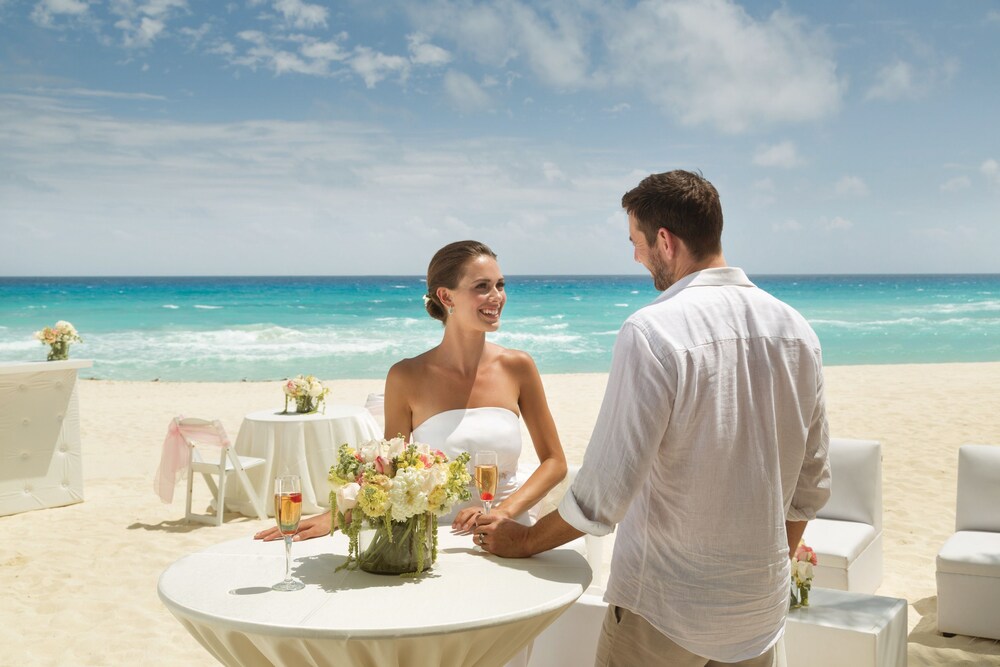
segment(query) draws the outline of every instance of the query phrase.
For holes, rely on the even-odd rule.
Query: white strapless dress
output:
[[[435,414],[412,430],[411,441],[425,443],[444,452],[451,460],[463,451],[470,453],[470,475],[476,451],[491,450],[497,453],[499,475],[495,502],[500,503],[517,490],[523,481],[518,474],[518,463],[522,448],[520,420],[517,414],[506,408],[494,407],[480,407],[476,408],[454,409]],[[470,489],[473,498],[469,502],[454,507],[451,513],[439,518],[440,523],[451,523],[455,514],[464,507],[481,505],[473,484]],[[517,517],[519,521],[525,522],[525,517]]]
[[[498,470],[498,483],[495,503],[500,503],[517,490],[523,481],[518,474],[518,464],[522,447],[520,420],[517,414],[506,408],[493,407],[454,409],[435,414],[416,427],[411,434],[411,441],[425,443],[444,452],[451,460],[463,451],[470,453],[470,476],[473,472],[475,452],[481,450],[491,450],[497,452]],[[439,517],[439,524],[451,524],[456,513],[465,507],[481,505],[473,482],[469,487],[472,498],[469,502],[456,505],[449,514]],[[530,655],[532,643],[528,644],[504,667],[526,667]],[[530,523],[527,511],[514,518],[522,523]]]

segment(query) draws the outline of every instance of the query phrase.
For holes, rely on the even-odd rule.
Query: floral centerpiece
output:
[[[47,327],[34,333],[34,337],[42,343],[51,346],[47,357],[48,361],[69,359],[69,343],[82,341],[75,328],[69,321],[59,321],[52,327]]]
[[[813,576],[813,566],[818,565],[818,558],[814,550],[806,545],[801,539],[799,545],[791,561],[791,600],[790,604],[792,608],[809,606],[809,593]]]
[[[465,451],[450,462],[445,454],[422,443],[406,443],[402,436],[388,440],[372,440],[355,449],[346,444],[341,446],[337,463],[331,467],[329,478],[334,489],[329,496],[336,522],[349,537],[348,560],[340,567],[359,568],[368,572],[390,574],[418,574],[432,565],[437,555],[437,516],[449,512],[455,503],[468,500],[471,477],[467,468],[469,456]]]
[[[300,374],[296,377],[287,380],[283,386],[285,397],[285,406],[284,411],[288,412],[288,402],[291,397],[295,401],[297,413],[310,413],[316,411],[320,403],[324,403],[329,390],[313,375],[304,376]]]

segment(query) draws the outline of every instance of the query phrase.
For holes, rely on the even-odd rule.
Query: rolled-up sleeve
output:
[[[831,474],[828,457],[829,433],[825,407],[823,376],[821,366],[817,378],[817,398],[809,425],[805,446],[805,452],[802,465],[789,510],[786,514],[786,519],[790,521],[807,521],[815,519],[817,513],[826,503],[830,496]]]
[[[664,437],[669,420],[676,386],[675,375],[667,371],[650,346],[649,339],[640,326],[627,320],[616,339],[606,393],[580,471],[558,508],[561,518],[581,532],[600,536],[612,532],[641,488]]]

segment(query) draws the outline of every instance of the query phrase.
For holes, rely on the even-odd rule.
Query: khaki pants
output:
[[[725,666],[752,667],[773,667],[776,663],[776,652],[774,646],[759,657],[735,663],[724,663],[698,656],[682,648],[661,633],[642,617],[623,608],[609,605],[603,624],[594,667],[657,667],[661,666],[680,667],[720,667]]]

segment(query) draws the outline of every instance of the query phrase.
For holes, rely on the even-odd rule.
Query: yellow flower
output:
[[[365,485],[362,490],[357,499],[357,503],[365,515],[374,518],[383,516],[386,512],[388,507],[389,497],[385,490],[375,485]]]

